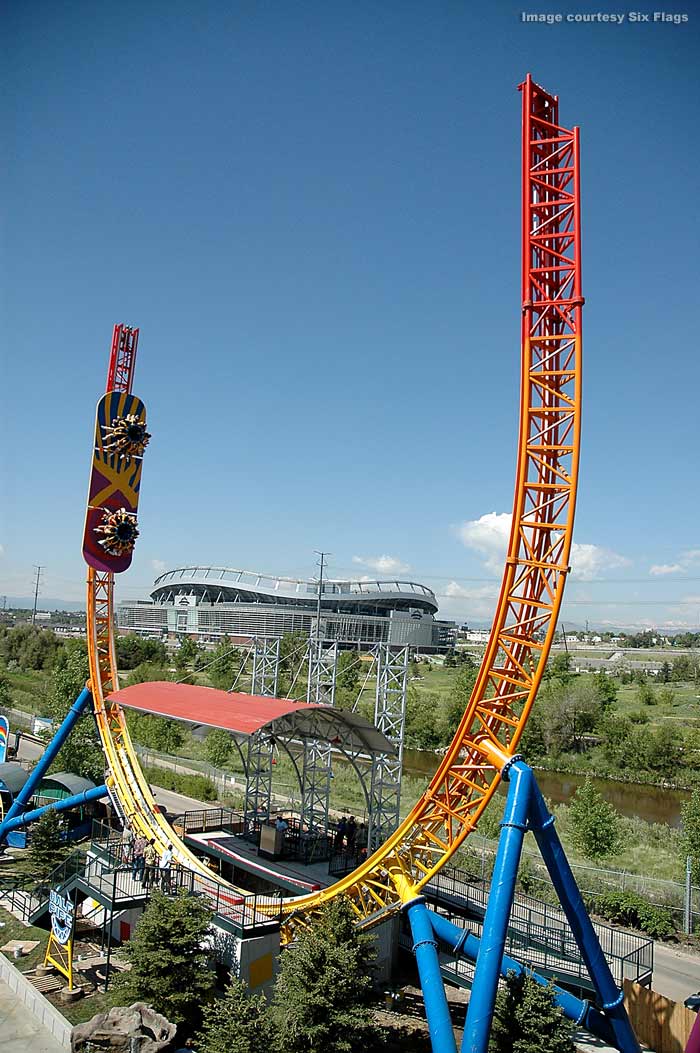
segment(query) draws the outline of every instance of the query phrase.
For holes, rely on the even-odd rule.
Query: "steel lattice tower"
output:
[[[373,849],[379,846],[398,827],[401,789],[402,767],[406,711],[406,693],[409,650],[407,646],[397,648],[387,644],[381,644],[377,653],[377,676],[374,723],[396,748],[396,754],[381,753],[373,756],[371,768],[370,803],[368,846]]]

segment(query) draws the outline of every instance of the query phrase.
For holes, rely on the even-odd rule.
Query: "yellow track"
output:
[[[326,890],[284,902],[282,925],[283,940],[292,940],[299,927],[309,924],[321,905],[341,893],[349,897],[361,925],[369,925],[397,910],[407,898],[417,893],[455,853],[473,829],[496,791],[503,765],[515,751],[541,680],[557,622],[571,551],[580,442],[581,312],[579,250],[572,231],[578,232],[578,136],[526,110],[526,145],[540,135],[541,153],[535,151],[524,213],[525,274],[519,436],[511,534],[493,628],[470,700],[455,737],[429,786],[399,828],[360,868]],[[212,881],[212,873],[195,858],[158,813],[134,752],[120,707],[104,699],[118,687],[113,637],[112,575],[88,571],[88,642],[95,713],[109,767],[107,782],[132,823],[160,845],[172,842],[176,859]],[[565,188],[575,170],[573,195]],[[566,233],[552,235],[553,221]],[[547,158],[559,172],[546,172]],[[527,79],[527,91],[542,92]],[[538,267],[532,264],[533,257],[545,263]]]
[[[107,700],[108,696],[118,689],[117,670],[113,631],[113,574],[100,572],[88,567],[87,616],[88,652],[90,667],[90,681],[95,716],[108,767],[106,782],[112,796],[116,797],[133,830],[141,832],[148,839],[154,838],[160,852],[169,843],[173,845],[173,855],[177,862],[202,875],[207,881],[229,885],[211,872],[185,845],[158,811],[132,744],[121,707]]]
[[[414,895],[451,858],[475,826],[497,788],[502,764],[514,751],[535,698],[555,630],[571,548],[579,450],[581,341],[557,336],[526,342],[523,356],[520,433],[512,529],[498,604],[492,632],[469,703],[452,743],[429,786],[395,833],[357,870],[322,892],[286,901],[283,934],[288,941],[299,924],[307,924],[322,904],[340,893],[349,896],[361,922],[370,923],[399,908],[409,889]],[[198,861],[157,811],[131,742],[121,707],[104,701],[118,687],[113,635],[113,575],[88,569],[88,646],[95,714],[109,768],[107,781],[133,825],[162,847],[172,842],[176,859],[212,881],[212,872]],[[562,342],[555,383],[549,363],[552,342]],[[547,410],[541,409],[546,390]]]

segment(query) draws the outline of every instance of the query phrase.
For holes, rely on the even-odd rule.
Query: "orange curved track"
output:
[[[348,896],[362,925],[376,923],[415,894],[450,859],[476,825],[497,788],[502,767],[514,753],[537,693],[551,645],[569,568],[579,459],[581,388],[581,315],[579,155],[578,129],[568,130],[559,125],[558,101],[528,78],[521,87],[523,107],[523,268],[520,421],[511,533],[491,636],[472,693],[456,735],[429,786],[394,834],[358,869],[328,889],[284,903],[283,938],[290,940],[299,926],[307,925],[321,905],[340,893]],[[117,687],[113,648],[111,599],[112,575],[90,571],[88,582],[89,648],[96,714],[110,768],[109,785],[148,835],[175,843],[175,855],[185,864],[204,870],[156,812],[131,746],[121,712],[116,704],[105,708],[104,697]]]

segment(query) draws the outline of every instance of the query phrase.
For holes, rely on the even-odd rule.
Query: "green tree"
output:
[[[544,685],[540,693],[539,707],[542,717],[542,724],[548,751],[556,754],[567,751],[580,749],[582,736],[592,731],[604,710],[596,686],[589,677],[572,676],[565,680],[550,678]]]
[[[213,687],[222,690],[231,690],[241,668],[241,655],[237,648],[233,646],[230,639],[226,638],[219,643],[211,657],[211,662],[207,669],[208,676]]]
[[[214,976],[207,966],[207,953],[205,945],[213,913],[202,898],[183,892],[171,898],[156,890],[137,924],[132,939],[123,947],[123,953],[131,964],[130,970],[119,975],[114,985],[119,992],[121,1004],[129,1005],[135,1001],[147,1002],[171,1021],[190,1031],[200,1025],[203,999],[213,987]]]
[[[143,746],[164,753],[175,754],[185,741],[185,737],[182,726],[175,721],[149,714],[130,712],[127,716],[127,722],[132,738]]]
[[[144,638],[132,633],[117,637],[116,642],[117,657],[119,668],[128,670],[144,663],[148,663],[164,667],[167,658],[165,645],[159,640]]]
[[[189,667],[194,668],[196,662],[200,654],[200,650],[199,646],[195,640],[189,636],[185,636],[182,640],[179,648],[175,654],[175,664],[178,672],[182,673]]]
[[[556,678],[566,684],[570,676],[570,669],[571,659],[567,652],[566,654],[558,654],[550,658],[545,669],[545,679],[552,677]]]
[[[576,791],[569,809],[569,818],[572,842],[587,858],[594,859],[603,858],[613,853],[620,843],[620,817],[616,811],[595,788],[590,779],[586,778],[585,782]]]
[[[62,824],[58,813],[52,810],[47,812],[36,821],[30,828],[29,837],[28,862],[32,872],[38,880],[44,881],[49,875],[66,857],[69,851],[66,843],[62,837]]]
[[[359,654],[353,651],[342,651],[337,662],[336,680],[336,684],[349,691],[353,691],[357,686],[360,674],[360,658]]]
[[[0,672],[0,706],[7,707],[11,707],[12,703],[11,690],[11,683],[10,678],[6,675]]]
[[[269,1053],[273,1043],[273,1037],[265,995],[254,996],[249,993],[245,983],[234,977],[230,982],[223,997],[211,1003],[204,1008],[203,1028],[196,1038],[196,1048],[202,1053]]]
[[[601,671],[593,676],[596,693],[603,709],[607,709],[615,704],[618,694],[618,688],[614,678]]]
[[[477,674],[477,668],[469,666],[461,666],[456,676],[451,692],[444,699],[437,717],[438,731],[440,738],[440,744],[447,745],[452,739],[461,721],[470,698]]]
[[[125,686],[129,687],[138,684],[157,681],[168,681],[171,677],[169,671],[166,667],[148,662],[144,662],[133,668],[126,679]]]
[[[642,683],[639,688],[637,695],[638,700],[642,705],[653,706],[657,704],[657,699],[656,694],[652,688],[646,683]]]
[[[352,909],[346,897],[335,897],[323,910],[314,926],[303,931],[296,944],[283,953],[272,1009],[272,1018],[278,1032],[280,1053],[310,1053],[317,1050],[326,1053],[346,1053],[370,1047],[378,1035],[367,1000],[371,990],[370,963],[373,957],[371,938],[357,933]]]
[[[406,702],[406,716],[405,735],[407,743],[413,748],[428,749],[433,749],[441,744],[441,736],[437,725],[436,716],[442,704],[442,697],[435,693],[418,691],[412,686],[408,686]],[[373,715],[369,714],[371,720]]]
[[[681,852],[683,865],[689,855],[691,858],[692,874],[694,883],[700,883],[700,790],[695,789],[689,799],[681,804]]]
[[[566,1019],[555,1003],[553,989],[539,984],[526,973],[509,972],[505,985],[497,994],[494,1017],[488,1049],[488,1053],[574,1053],[573,1033],[574,1024]]]
[[[92,712],[89,706],[87,712],[79,719],[51,767],[52,771],[67,771],[91,779],[97,783],[104,781],[105,761]],[[82,648],[74,647],[66,650],[64,659],[55,667],[48,696],[42,702],[43,715],[50,717],[57,726],[64,719],[72,705],[84,687],[89,676],[89,666],[86,652]],[[45,732],[45,738],[49,739],[54,732]]]
[[[226,767],[230,760],[233,746],[231,735],[222,729],[211,729],[207,735],[204,746],[205,754],[208,761],[215,766],[221,768]]]

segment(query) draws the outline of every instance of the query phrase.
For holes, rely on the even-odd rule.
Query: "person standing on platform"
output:
[[[160,869],[160,882],[162,891],[167,894],[170,892],[170,887],[171,869],[173,856],[172,849],[172,844],[169,843],[161,855],[159,867]]]
[[[158,856],[155,844],[155,839],[151,838],[144,851],[144,862],[145,866],[143,884],[144,889],[147,889],[153,885],[156,879],[156,867]]]
[[[339,854],[342,850],[347,828],[347,816],[342,816],[337,826],[334,841],[334,853]]]
[[[133,848],[132,879],[143,883],[145,865],[145,853],[147,842],[143,834],[139,833],[134,842]]]
[[[357,830],[357,826],[355,817],[351,815],[347,824],[347,833],[346,831],[348,853],[354,853]]]

